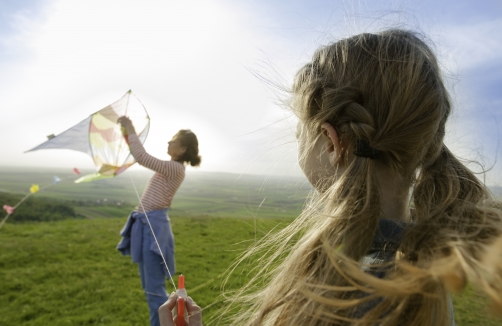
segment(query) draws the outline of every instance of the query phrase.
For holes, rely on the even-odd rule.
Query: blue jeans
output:
[[[142,287],[144,291],[148,305],[150,317],[150,326],[160,326],[160,323],[158,313],[158,308],[167,301],[168,297],[165,282],[166,278],[163,271],[164,265],[161,256],[150,250],[151,246],[155,243],[151,230],[148,224],[143,223],[142,234],[142,259],[138,264]],[[141,223],[141,220],[137,220],[136,223]]]

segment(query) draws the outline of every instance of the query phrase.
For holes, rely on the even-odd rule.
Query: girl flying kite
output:
[[[198,151],[198,141],[196,135],[189,130],[180,130],[168,143],[167,154],[171,156],[171,160],[166,161],[155,158],[146,152],[136,133],[135,129],[130,119],[124,116],[117,120],[125,130],[124,136],[128,142],[132,155],[139,164],[155,171],[146,188],[137,207],[130,215],[121,233],[122,239],[117,248],[123,255],[132,255],[132,261],[138,263],[142,286],[145,292],[150,314],[150,326],[159,326],[158,309],[168,298],[165,286],[166,277],[171,279],[175,272],[174,247],[174,239],[169,220],[168,211],[171,206],[173,198],[185,177],[185,163],[194,166],[199,166],[201,161]],[[164,264],[163,258],[165,258],[166,266]]]

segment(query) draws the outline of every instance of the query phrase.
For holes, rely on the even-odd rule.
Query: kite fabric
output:
[[[129,147],[121,131],[121,127],[117,122],[119,117],[126,116],[130,118],[138,134],[141,144],[145,141],[149,131],[150,121],[147,111],[142,104],[133,93],[129,90],[122,98],[110,105],[95,113],[71,128],[28,151],[27,152],[43,149],[69,149],[83,152],[91,156],[97,169],[95,174],[87,175],[75,180],[75,183],[92,181],[97,179],[113,177],[121,173],[129,167],[133,165],[135,161],[130,152]],[[74,173],[80,174],[78,170]]]
[[[13,213],[15,209],[15,207],[12,207],[8,205],[3,205],[3,208],[9,215]]]
[[[61,180],[58,176],[54,176],[53,178],[54,182],[53,180],[53,185],[54,185],[58,184]]]

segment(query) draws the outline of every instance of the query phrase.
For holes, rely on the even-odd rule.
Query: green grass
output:
[[[15,224],[15,213],[0,230],[0,325],[148,325],[148,314],[136,266],[114,249],[119,240],[118,233],[131,209],[138,203],[128,173],[130,173],[141,194],[150,173],[129,172],[116,178],[101,180],[85,184],[73,184],[70,178],[35,195],[31,198],[67,200],[77,213],[89,218],[48,222]],[[188,173],[183,185],[176,195],[170,214],[176,241],[176,258],[178,273],[185,273],[188,293],[204,308],[204,320],[208,321],[222,304],[219,297],[222,277],[227,268],[239,253],[274,227],[282,227],[300,212],[310,187],[305,180],[262,176],[243,176],[220,173]],[[63,179],[72,174],[67,171],[50,169],[34,170],[0,168],[0,191],[25,194],[32,183],[51,184],[54,173]],[[457,325],[478,326],[502,325],[501,321],[490,317],[484,298],[469,288],[463,296],[453,296]],[[246,266],[241,266],[230,280],[228,289],[239,287],[246,281]],[[173,291],[172,286],[168,284],[168,291]]]
[[[458,326],[491,326],[502,325],[502,319],[495,319],[489,311],[487,299],[479,293],[471,288],[467,288],[465,292],[461,295],[454,295],[453,300],[455,311],[455,319]]]
[[[3,226],[0,236],[0,325],[147,325],[148,315],[147,308],[141,288],[136,265],[131,262],[129,257],[121,256],[115,247],[119,240],[118,233],[126,218],[109,218],[107,219],[67,220],[59,222],[12,224]],[[212,218],[171,218],[176,241],[176,257],[178,273],[186,274],[186,288],[202,307],[210,307],[204,310],[204,319],[208,320],[221,304],[217,299],[220,293],[221,277],[236,255],[255,239],[254,221],[250,219]],[[285,225],[283,219],[259,221],[257,229],[258,238],[277,224]],[[235,286],[242,286],[243,279],[234,279],[229,283]],[[168,292],[174,288],[168,284]]]
[[[0,234],[0,325],[148,325],[148,313],[135,264],[114,249],[119,239],[118,233],[126,218],[91,219],[5,225]],[[254,219],[199,217],[171,217],[176,240],[177,274],[183,273],[186,277],[186,286],[189,293],[204,310],[204,320],[208,321],[222,304],[220,300],[222,275],[236,256],[257,238],[261,237],[272,228],[286,226],[290,219],[258,219],[255,230]],[[486,301],[473,291],[469,289],[465,295],[454,297],[455,312],[458,325],[478,325],[489,326],[502,324],[488,315]],[[246,281],[243,265],[230,280],[228,289],[239,287]],[[168,291],[173,291],[172,286],[168,284]]]

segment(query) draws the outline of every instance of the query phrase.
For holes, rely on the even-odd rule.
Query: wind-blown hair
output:
[[[301,215],[285,229],[266,237],[242,257],[236,264],[259,254],[263,256],[250,283],[231,297],[228,311],[238,311],[229,323],[236,325],[412,325],[420,326],[449,325],[448,291],[461,291],[469,281],[484,290],[496,305],[502,306],[502,273],[501,205],[491,200],[486,187],[450,151],[443,142],[446,121],[451,112],[451,104],[434,54],[428,45],[412,32],[401,30],[389,30],[376,34],[361,34],[318,49],[310,62],[297,73],[292,91],[292,109],[300,120],[302,137],[313,147],[321,132],[321,125],[327,121],[336,128],[345,149],[353,148],[356,140],[364,141],[383,153],[375,160],[357,156],[349,162],[349,149],[342,153],[348,168],[337,178],[322,178],[315,187],[320,190],[305,207]],[[364,272],[360,260],[370,249],[381,213],[380,206],[379,178],[375,170],[383,166],[404,182],[411,195],[411,218],[394,264],[388,266],[389,273],[383,280]],[[362,316],[357,315],[358,308],[369,302],[375,307]]]
[[[192,166],[199,166],[201,162],[201,156],[199,155],[198,140],[195,134],[189,129],[185,130],[181,129],[176,135],[176,139],[180,142],[181,146],[186,147],[186,152],[178,159],[183,162],[188,162]]]

